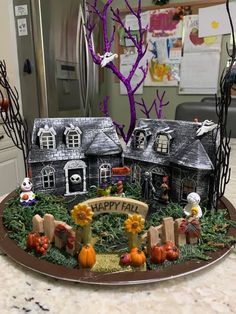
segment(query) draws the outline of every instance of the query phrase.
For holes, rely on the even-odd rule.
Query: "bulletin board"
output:
[[[199,7],[200,8],[202,8],[211,6],[216,5],[223,4],[226,2],[223,0],[212,0],[204,1],[201,0],[197,1],[191,2],[171,3],[160,6],[149,6],[143,7],[143,12],[149,11],[153,11],[161,9],[176,8],[176,9],[180,7],[184,10],[184,15],[190,15],[198,14]],[[119,29],[116,33],[115,40],[115,50],[119,57],[117,60],[117,66],[120,67],[121,61],[120,56],[123,56],[128,53],[133,53],[132,50],[134,47],[132,49],[132,44],[129,48],[129,42],[125,42],[122,38],[122,34],[120,34]],[[120,10],[121,16],[124,18],[131,13],[128,9],[122,9],[124,10]],[[195,91],[190,89],[189,92],[182,92],[188,94],[195,94],[199,93]],[[209,91],[201,94],[212,94],[212,90]],[[166,86],[179,86],[174,84],[172,85],[170,84]],[[147,86],[159,86],[154,84],[155,85],[144,85]],[[116,77],[114,81],[119,82],[119,81]],[[188,61],[186,58],[186,66],[188,65]],[[147,42],[147,35],[145,38],[145,42]],[[134,32],[134,36],[136,36],[135,31]],[[166,85],[159,85],[161,86],[165,86]],[[207,60],[204,61],[207,62]],[[187,77],[186,80],[187,82]]]

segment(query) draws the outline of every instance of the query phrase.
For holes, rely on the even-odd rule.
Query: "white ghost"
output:
[[[104,55],[100,55],[101,60],[102,59],[101,63],[101,67],[105,67],[108,63],[112,62],[115,58],[118,58],[118,55],[115,53],[110,52],[106,52]]]

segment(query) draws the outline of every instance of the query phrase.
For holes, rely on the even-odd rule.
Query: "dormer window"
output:
[[[156,152],[166,154],[170,153],[169,152],[169,148],[170,138],[168,134],[157,134],[155,142],[155,148]]]
[[[75,127],[74,125],[70,124],[70,126],[65,129],[64,134],[66,137],[66,144],[67,148],[79,148],[81,145],[81,135],[82,133],[79,127]]]
[[[135,149],[137,149],[144,150],[147,146],[148,138],[150,137],[151,133],[150,129],[145,127],[143,128],[135,129],[134,134],[133,145]]]
[[[56,147],[56,141],[55,139],[56,133],[52,126],[50,129],[48,125],[45,125],[44,128],[40,128],[37,135],[39,136],[39,139],[40,149],[55,149]]]

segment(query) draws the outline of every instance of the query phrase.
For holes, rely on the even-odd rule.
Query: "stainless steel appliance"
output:
[[[85,0],[13,0],[17,38],[18,56],[19,61],[23,111],[24,116],[31,127],[34,117],[90,116],[98,114],[97,108],[99,91],[98,72],[98,68],[92,61],[87,45],[85,36],[86,4]],[[96,27],[96,32],[94,38],[94,44],[99,46],[99,27]]]

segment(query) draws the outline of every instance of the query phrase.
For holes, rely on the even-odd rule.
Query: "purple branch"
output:
[[[148,60],[146,63],[146,67],[144,70],[143,66],[140,67],[141,71],[142,71],[143,75],[142,79],[140,81],[133,90],[133,93],[135,93],[142,84],[146,78],[148,71]]]
[[[165,90],[161,96],[160,97],[158,90],[156,92],[156,100],[155,98],[149,110],[143,98],[141,99],[142,101],[141,103],[137,102],[135,103],[138,105],[143,109],[140,109],[143,114],[144,114],[146,118],[150,118],[150,114],[154,107],[156,115],[156,117],[159,119],[161,119],[163,107],[168,105],[169,103],[169,101],[165,103],[163,101],[165,94]],[[157,99],[159,103],[159,105],[158,106]]]

